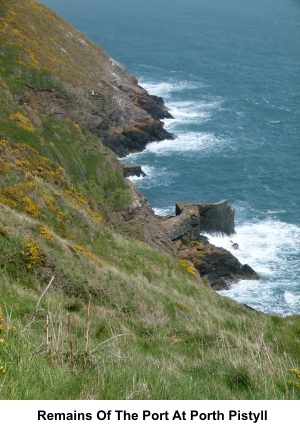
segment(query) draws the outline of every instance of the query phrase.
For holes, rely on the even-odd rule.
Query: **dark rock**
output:
[[[183,212],[192,208],[198,208],[199,216],[199,232],[212,233],[219,233],[229,235],[234,234],[234,212],[232,208],[228,204],[227,200],[222,200],[215,203],[210,203],[206,204],[201,202],[194,204],[190,202],[176,202],[175,212],[177,216],[180,216]]]
[[[189,207],[194,206],[196,205],[190,202],[186,202],[182,201],[184,202],[177,202],[175,206],[175,212],[176,216],[180,215],[186,208],[191,208]]]
[[[117,133],[111,132],[111,129],[107,131],[104,128],[91,130],[100,137],[104,144],[117,154],[119,157],[123,157],[131,153],[139,152],[143,151],[148,143],[153,141],[170,140],[174,139],[174,136],[163,128],[163,123],[156,121],[154,122],[145,120],[144,124],[133,124],[125,127]]]
[[[247,264],[243,264],[245,265],[242,265],[241,277],[238,279],[258,279],[260,278],[258,274]]]
[[[208,244],[210,243],[209,240],[206,236],[200,235],[199,235],[197,239],[203,243]]]
[[[244,303],[241,304],[247,309],[251,311],[256,312],[262,313],[263,312],[259,311],[252,307]]]
[[[152,110],[148,111],[152,116],[158,119],[165,119],[163,118],[173,119],[173,117],[165,106],[163,98],[155,95],[149,95],[159,108],[158,110],[157,107],[155,112],[152,108]]]
[[[213,288],[217,290],[224,289],[228,289],[231,282],[235,282],[242,279],[259,279],[259,276],[250,266],[241,264],[237,258],[231,253],[225,249],[217,247],[209,243],[208,238],[201,233],[206,232],[211,232],[225,234],[229,235],[234,233],[234,210],[228,205],[227,200],[221,200],[220,202],[208,204],[200,203],[194,204],[190,202],[176,202],[176,216],[160,222],[170,239],[177,242],[179,258],[187,259],[191,261],[199,272],[201,276],[205,277]],[[238,250],[238,243],[233,243],[233,248]]]
[[[123,169],[123,173],[124,177],[136,176],[139,177],[145,177],[146,175],[143,171],[140,165],[136,164],[131,164],[127,163],[129,164],[122,164]]]
[[[162,225],[171,240],[175,240],[185,235],[189,235],[191,237],[197,237],[199,232],[199,217],[198,208],[192,204],[191,206],[187,207],[182,211],[180,215],[171,218],[167,220],[162,222]]]
[[[200,202],[198,205],[200,217],[200,231],[208,233],[220,233],[222,234],[231,235],[235,233],[234,228],[234,212],[232,208],[228,204],[227,200],[222,200],[215,203],[207,204]]]
[[[141,108],[144,110],[156,120],[160,120],[166,118],[173,118],[164,104],[164,102],[162,98],[157,96],[149,95],[149,99],[148,97],[139,98],[136,100]]]
[[[178,253],[179,258],[184,258],[192,261],[201,276],[206,278],[209,282],[212,288],[216,290],[224,289],[228,289],[231,282],[237,282],[238,280],[253,279],[259,279],[259,275],[249,266],[246,264],[241,264],[236,257],[231,254],[230,252],[223,248],[197,241],[193,241],[187,246],[182,246]]]

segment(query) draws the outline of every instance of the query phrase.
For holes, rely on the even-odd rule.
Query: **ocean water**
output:
[[[235,210],[236,235],[232,237],[210,236],[210,242],[231,250],[241,262],[250,264],[261,276],[260,281],[242,281],[220,293],[265,312],[284,315],[300,314],[300,42],[300,0],[154,0],[150,2],[138,0],[43,0],[46,4],[104,48],[108,54],[126,66],[128,72],[136,75],[140,83],[152,94],[162,96],[175,119],[165,121],[166,128],[177,136],[174,140],[150,143],[144,152],[126,157],[126,161],[140,163],[147,174],[146,178],[132,178],[158,214],[173,214],[176,200],[213,202],[226,198]],[[239,249],[233,250],[231,241],[239,243]]]

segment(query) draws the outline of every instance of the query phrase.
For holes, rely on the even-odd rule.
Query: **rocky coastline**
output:
[[[259,275],[249,266],[241,263],[229,250],[211,245],[205,234],[215,233],[230,236],[234,234],[234,211],[225,199],[215,203],[205,203],[177,202],[175,208],[176,215],[164,217],[156,216],[149,203],[131,182],[132,193],[134,197],[133,202],[123,214],[123,219],[129,223],[137,221],[143,225],[145,242],[177,258],[189,261],[213,289],[217,290],[228,289],[231,283],[246,279],[259,279]],[[139,152],[145,149],[147,143],[156,140],[173,139],[172,135],[164,129],[162,119],[172,117],[162,98],[148,94],[146,90],[139,86],[136,78],[132,75],[127,75],[125,69],[117,62],[111,60],[115,76],[118,83],[119,99],[118,104],[103,122],[94,127],[86,115],[81,119],[88,128],[102,139],[103,143],[119,156],[123,156],[133,152]],[[120,164],[123,176],[127,178],[131,176],[146,176],[139,164]],[[134,104],[124,109],[123,102],[126,98]],[[239,245],[233,243],[234,249]]]
[[[44,74],[41,81],[27,79],[24,92],[14,94],[14,102],[23,109],[37,128],[41,122],[40,117],[49,117],[71,121],[82,136],[81,130],[88,130],[100,138],[104,145],[112,150],[120,158],[130,153],[143,151],[149,142],[175,138],[164,127],[163,119],[172,117],[162,98],[150,94],[140,86],[136,77],[132,74],[128,74],[122,65],[110,57],[99,47],[66,23],[62,23],[56,30],[55,36],[59,42],[58,47],[46,38],[42,50],[31,37],[31,32],[25,33],[28,46],[52,74]],[[222,230],[223,234],[232,234],[234,230],[233,223],[233,212],[226,204],[186,204],[178,203],[176,207],[176,218],[167,220],[158,220],[149,204],[131,183],[132,203],[121,215],[127,224],[136,222],[141,226],[145,242],[175,257],[188,259],[193,262],[201,275],[206,277],[214,288],[220,288],[220,282],[215,279],[232,280],[249,276],[249,269],[240,267],[235,260],[227,271],[233,273],[228,275],[217,270],[217,266],[222,266],[220,259],[220,252],[201,239],[202,231]],[[125,177],[145,175],[139,165],[121,165],[115,158],[110,156],[108,151],[107,158]],[[63,45],[69,53],[67,61],[64,50],[58,48]],[[12,39],[21,43],[15,33]],[[46,145],[42,139],[40,145]]]
[[[160,221],[169,238],[176,243],[178,258],[188,260],[195,266],[201,277],[205,278],[213,289],[218,290],[229,288],[230,283],[248,279],[259,279],[259,276],[249,265],[240,263],[238,259],[229,251],[223,248],[210,244],[208,239],[204,234],[213,233],[230,236],[235,233],[234,228],[234,211],[225,199],[214,203],[207,203],[199,202],[195,204],[188,202],[180,202],[176,203],[176,215],[172,217],[160,217]],[[233,247],[237,248],[239,244],[233,243]]]
[[[230,236],[234,234],[234,211],[226,200],[212,203],[205,203],[177,202],[175,208],[175,216],[160,217],[155,215],[149,203],[130,181],[133,197],[133,202],[122,215],[125,222],[132,223],[136,221],[142,224],[144,231],[144,238],[146,242],[174,257],[191,262],[199,273],[214,290],[228,289],[231,283],[246,279],[259,279],[259,275],[249,266],[241,263],[229,250],[212,245],[204,234],[215,233]],[[156,140],[173,139],[172,135],[164,129],[162,119],[172,117],[162,98],[148,94],[146,90],[139,86],[137,79],[132,75],[127,75],[125,69],[112,59],[110,63],[113,69],[114,82],[117,82],[118,97],[118,103],[104,121],[100,122],[96,127],[90,122],[87,114],[81,118],[81,122],[102,139],[103,143],[119,156],[124,156],[133,152],[139,152],[145,149],[147,143]],[[124,177],[137,176],[146,176],[139,164],[121,164],[121,168]],[[125,106],[124,102],[126,98],[132,104]],[[92,99],[97,99],[97,95],[93,95]],[[237,243],[232,247],[238,247]]]
[[[228,250],[211,244],[206,234],[212,233],[230,236],[234,235],[234,211],[225,199],[214,203],[205,203],[177,202],[175,208],[176,216],[161,216],[155,215],[147,200],[139,193],[135,186],[131,184],[135,198],[133,204],[128,207],[124,217],[126,223],[138,220],[142,222],[145,232],[145,241],[157,248],[180,260],[186,260],[193,264],[200,276],[205,279],[212,289],[217,290],[229,289],[230,284],[243,280],[256,280],[261,277],[247,264],[243,264]],[[232,242],[232,248],[237,249],[239,244]],[[134,165],[134,169],[139,170],[141,166]]]
[[[77,33],[69,24],[65,23],[57,29],[57,36],[60,46],[66,46],[70,54],[67,61],[63,50],[59,49],[47,40],[44,48],[48,53],[47,57],[42,49],[36,52],[36,56],[54,72],[50,82],[34,85],[28,81],[26,85],[26,92],[17,96],[16,102],[25,108],[30,105],[30,109],[48,117],[70,120],[98,136],[106,146],[119,156],[125,156],[133,152],[141,152],[149,142],[154,141],[174,138],[172,134],[165,130],[163,120],[172,117],[162,98],[148,93],[144,88],[140,86],[136,77],[132,74],[128,74],[125,68],[121,64],[110,57],[98,46],[94,44],[82,34]],[[28,43],[32,50],[37,49],[35,45],[28,36]],[[50,62],[56,57],[54,64]]]

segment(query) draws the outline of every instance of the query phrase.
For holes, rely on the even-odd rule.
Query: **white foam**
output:
[[[297,289],[298,281],[300,274],[299,260],[300,240],[300,227],[295,225],[271,219],[242,225],[236,227],[236,235],[229,237],[225,237],[213,235],[208,235],[210,241],[213,245],[224,247],[237,257],[242,264],[248,263],[261,277],[261,281],[241,281],[231,286],[229,290],[221,293],[265,312],[287,315],[300,312],[300,293]],[[231,246],[236,242],[240,248],[235,249]]]
[[[201,111],[199,110],[199,106],[194,102],[175,102],[170,109],[171,114],[173,115],[175,120],[182,120],[194,118],[196,119],[200,117],[202,115],[208,114],[208,112]],[[201,108],[205,107],[202,104]]]
[[[300,291],[298,294],[289,292],[285,292],[284,295],[285,301],[291,306],[295,307],[300,305]]]
[[[133,175],[131,176],[127,176],[128,179],[135,183],[137,183],[143,180],[145,178],[142,176]]]
[[[185,81],[186,80],[178,81],[169,81],[161,82],[147,81],[140,78],[139,84],[148,91],[149,94],[156,95],[161,97],[168,98],[173,93],[182,91],[187,90],[197,89],[203,87],[203,83],[202,85],[201,82]]]
[[[158,142],[153,142],[148,144],[146,148],[147,152],[159,154],[182,153],[186,157],[194,156],[192,152],[207,150],[218,147],[225,142],[219,139],[210,133],[200,133],[202,132],[194,133],[190,132],[188,133],[183,133],[179,135],[173,140],[165,140]]]
[[[289,257],[295,252],[299,252],[300,246],[300,228],[295,225],[269,219],[254,223],[241,225],[236,227],[236,233],[233,237],[209,236],[211,243],[228,249],[243,263],[247,263],[253,266],[254,269],[270,272],[276,270],[278,264],[282,264],[285,259]],[[239,244],[239,249],[232,249],[232,243],[233,241]]]
[[[170,185],[174,177],[178,174],[175,172],[169,172],[167,167],[161,168],[157,168],[152,166],[146,165],[141,165],[142,169],[145,173],[147,175],[143,177],[131,176],[129,178],[132,182],[136,184],[143,189],[148,189],[154,187],[166,187]]]
[[[173,205],[162,208],[158,208],[154,207],[153,209],[156,215],[162,215],[160,216],[171,215],[175,215],[174,205]]]
[[[170,119],[164,122],[170,132],[174,126],[180,126],[180,128],[187,124],[200,124],[209,119],[212,113],[209,110],[211,105],[208,104],[207,107],[203,102],[200,106],[194,102],[176,102],[168,105],[169,111],[175,119]]]
[[[287,284],[283,285],[284,280],[278,281],[272,279],[268,282],[263,279],[259,281],[241,281],[235,284],[232,284],[229,290],[218,291],[221,295],[229,297],[241,303],[246,304],[260,311],[271,314],[278,314],[284,316],[286,316],[300,313],[300,294],[292,293],[288,291],[284,291],[284,288],[291,288],[291,286]]]
[[[131,153],[126,156],[118,158],[121,163],[135,163],[140,157],[142,153],[138,152],[139,153]]]
[[[192,123],[201,124],[209,119],[213,110],[220,107],[222,100],[221,98],[216,98],[208,101],[204,100],[198,101],[191,100],[179,101],[174,100],[174,94],[179,92],[201,88],[204,85],[200,82],[190,81],[181,81],[153,82],[141,81],[141,85],[151,94],[154,94],[163,97],[174,119],[168,119],[164,120],[165,125],[172,133],[174,127],[181,126],[181,127]]]

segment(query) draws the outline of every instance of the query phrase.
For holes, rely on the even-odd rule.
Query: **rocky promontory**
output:
[[[178,202],[175,207],[176,213],[176,217],[171,217],[161,223],[172,240],[177,239],[187,234],[190,238],[198,238],[201,233],[217,233],[229,235],[234,234],[234,211],[228,204],[227,200],[222,200],[218,202],[206,204],[201,202],[195,204],[190,202]]]
[[[249,265],[240,263],[238,259],[229,251],[223,248],[210,244],[208,238],[204,235],[207,233],[215,233],[225,235],[234,235],[234,211],[225,199],[215,203],[205,203],[201,202],[194,204],[190,202],[180,202],[176,203],[176,216],[164,218],[161,218],[161,223],[169,238],[177,244],[177,252],[178,258],[191,261],[201,276],[206,278],[212,288],[216,290],[227,289],[230,283],[245,279],[259,279],[259,276]],[[236,248],[239,245],[234,244]]]
[[[136,77],[132,74],[128,74],[123,66],[112,58],[102,49],[47,8],[30,1],[16,2],[18,13],[14,16],[10,4],[15,2],[4,1],[3,13],[8,21],[12,19],[13,25],[5,23],[0,29],[0,36],[20,51],[18,62],[28,70],[24,77],[26,90],[15,94],[15,101],[22,107],[30,106],[39,115],[70,120],[84,127],[101,138],[104,144],[121,157],[133,152],[142,151],[148,142],[173,138],[172,134],[164,129],[163,119],[172,117],[169,111],[160,97],[150,95],[145,89],[140,86]],[[38,17],[32,26],[32,16],[35,16],[38,7]],[[26,47],[22,46],[26,40]]]
[[[247,280],[259,279],[259,276],[249,265],[240,263],[238,259],[229,251],[223,248],[212,245],[206,239],[202,240],[186,242],[183,240],[179,247],[178,254],[178,258],[183,259],[190,260],[194,265],[197,270],[202,277],[206,278],[212,288],[216,290],[228,289],[230,283],[239,281],[240,280]]]

